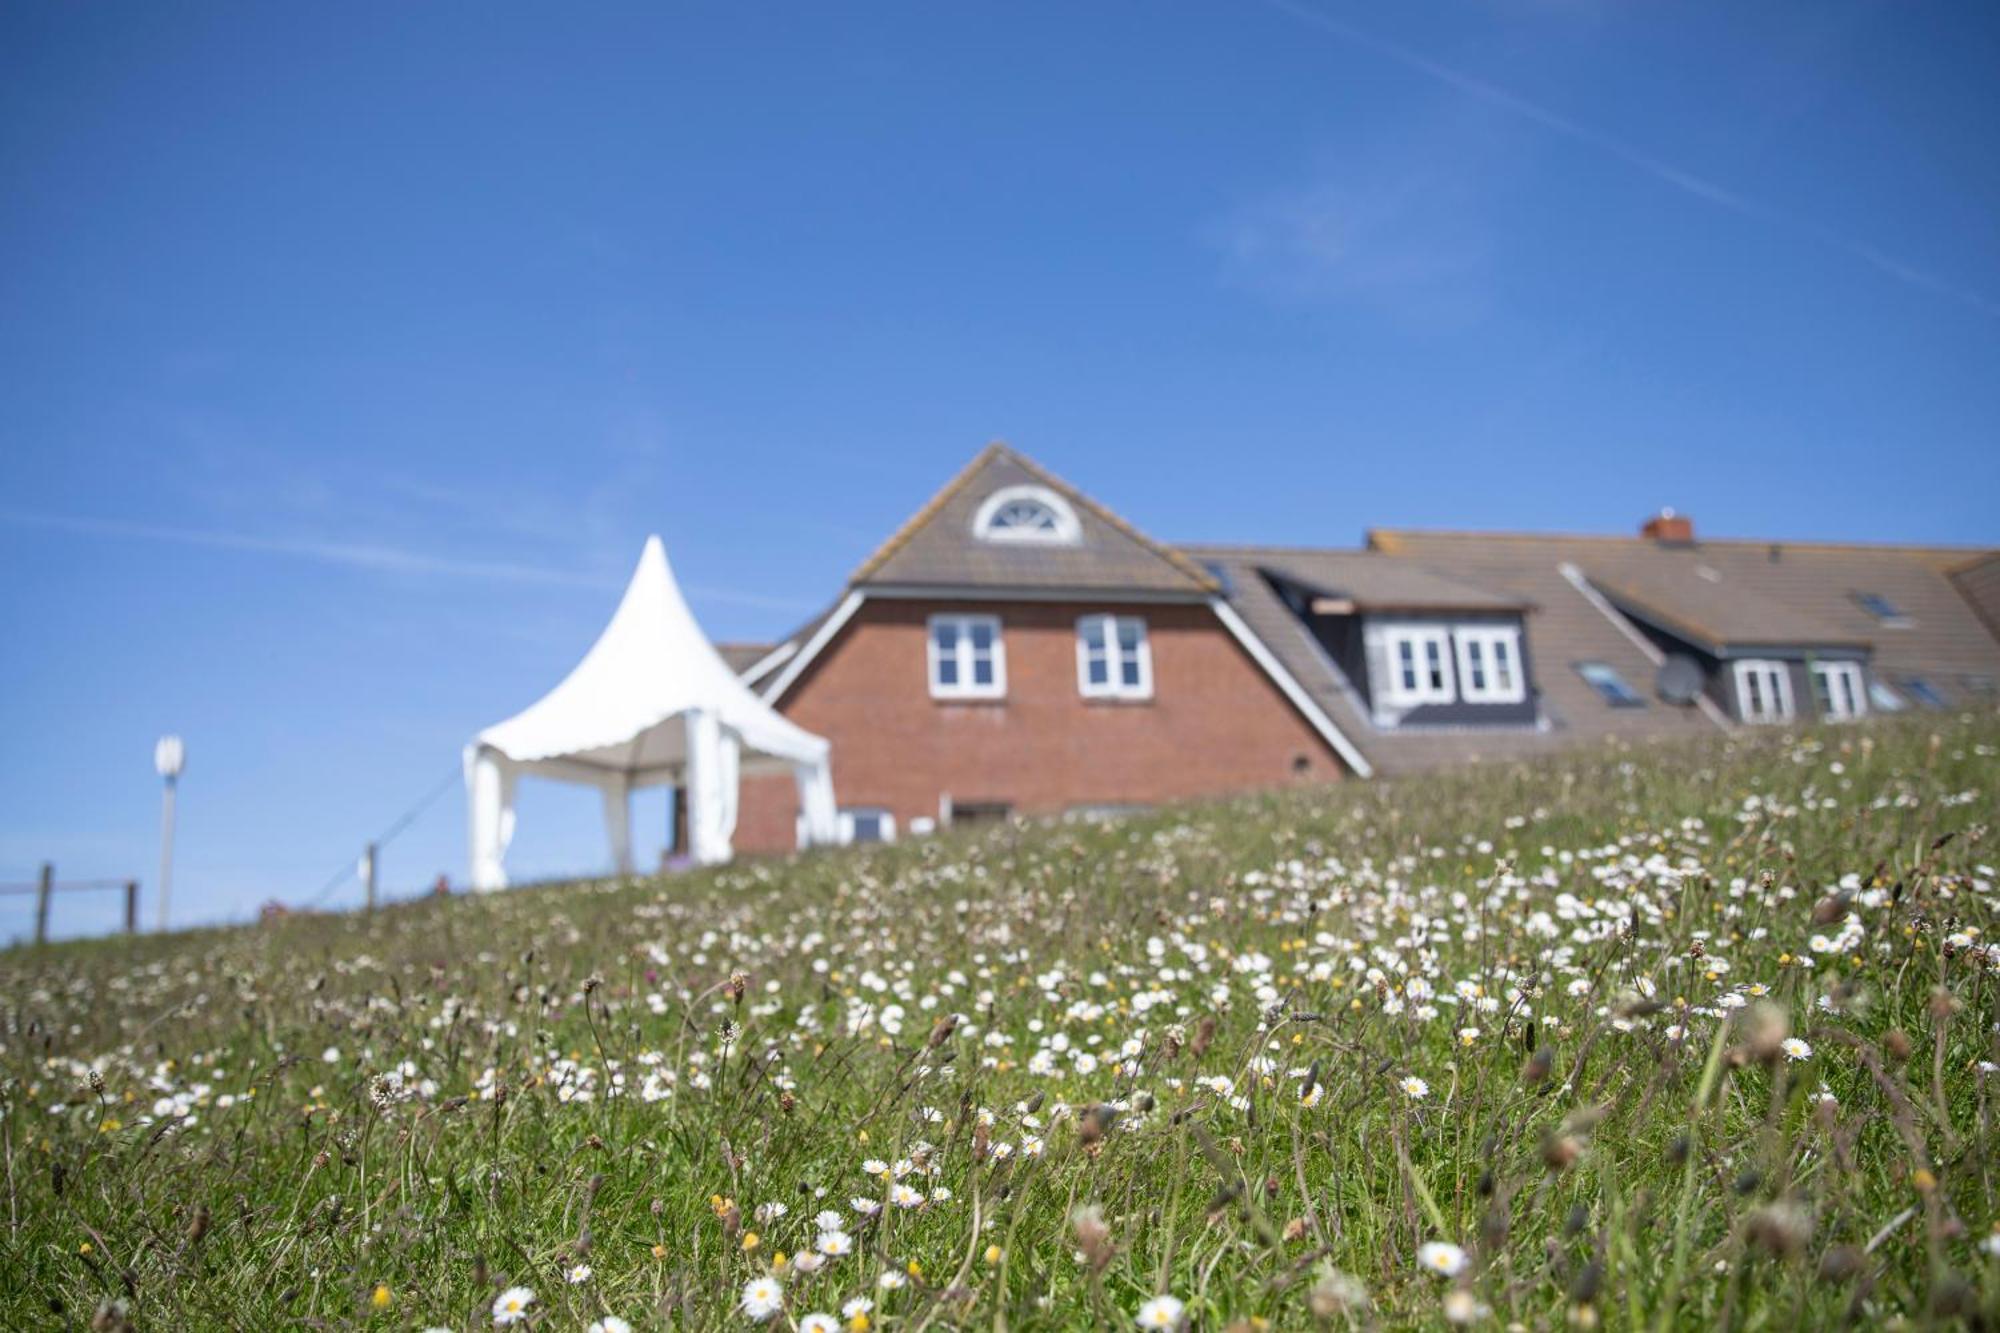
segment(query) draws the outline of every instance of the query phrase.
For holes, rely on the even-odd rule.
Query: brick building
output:
[[[1234,614],[1215,575],[1180,553],[1162,546],[1014,451],[996,444],[985,450],[857,570],[834,609],[746,668],[745,677],[786,716],[831,741],[844,824],[854,838],[883,838],[973,819],[1138,805],[1366,773],[1368,763]],[[797,803],[787,783],[765,780],[745,783],[738,822],[737,846],[750,851],[792,847]]]
[[[747,683],[788,717],[829,740],[846,837],[884,840],[966,820],[1148,805],[1206,795],[1532,756],[1584,741],[1635,741],[1798,720],[1857,721],[1875,712],[1993,706],[2000,672],[2000,554],[1990,550],[1700,539],[1690,518],[1665,511],[1628,537],[1374,531],[1363,548],[1162,545],[1011,449],[996,443],[982,452],[854,573],[836,604],[780,644],[724,646]],[[752,852],[796,845],[796,800],[789,782],[753,779],[743,788],[736,845]]]

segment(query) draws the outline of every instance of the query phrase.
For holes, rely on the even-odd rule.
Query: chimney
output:
[[[1694,545],[1694,531],[1691,517],[1677,513],[1672,507],[1663,507],[1656,515],[1646,520],[1641,527],[1641,535],[1665,545]]]

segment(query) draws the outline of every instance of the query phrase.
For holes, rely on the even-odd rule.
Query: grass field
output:
[[[6,1224],[0,1326],[168,1329],[309,1327],[921,1329],[1367,1327],[1794,1328],[2000,1320],[1999,923],[1992,833],[2000,721],[1937,716],[1844,730],[1757,734],[1692,748],[1601,751],[1551,765],[1305,791],[1100,823],[1039,825],[652,880],[543,889],[242,929],[0,954]]]

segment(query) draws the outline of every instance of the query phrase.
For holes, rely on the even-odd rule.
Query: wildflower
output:
[[[1469,1291],[1463,1288],[1455,1288],[1445,1296],[1443,1303],[1443,1315],[1449,1323],[1460,1325],[1472,1324],[1484,1318],[1490,1310]]]
[[[886,1291],[899,1290],[907,1285],[907,1278],[901,1273],[894,1270],[886,1270],[879,1276],[877,1284],[880,1289]]]
[[[378,1284],[373,1288],[370,1298],[370,1303],[374,1309],[380,1310],[388,1308],[393,1303],[393,1295],[391,1289],[385,1284]]]
[[[990,1244],[984,1253],[984,1260],[988,1266],[993,1266],[998,1264],[1003,1256],[1003,1248],[996,1244]],[[2000,1235],[1996,1235],[1996,1239],[2000,1239]]]
[[[1366,1287],[1359,1279],[1343,1271],[1326,1266],[1308,1294],[1308,1307],[1317,1319],[1330,1319],[1337,1315],[1366,1309],[1369,1301]]]
[[[740,1303],[744,1314],[754,1322],[765,1322],[780,1310],[783,1297],[783,1286],[777,1279],[770,1277],[760,1277],[752,1280],[744,1287]]]
[[[1162,1294],[1151,1299],[1142,1304],[1136,1316],[1137,1325],[1143,1329],[1178,1329],[1184,1319],[1185,1307],[1181,1301],[1169,1294]]]
[[[841,1324],[833,1315],[815,1312],[807,1314],[800,1319],[798,1325],[799,1333],[838,1333]]]
[[[924,1203],[924,1195],[919,1191],[905,1184],[898,1183],[892,1190],[891,1199],[900,1208],[914,1208]]]
[[[834,1258],[842,1257],[852,1252],[853,1242],[850,1236],[842,1230],[830,1230],[820,1234],[816,1243],[816,1248],[821,1255]]]
[[[497,1326],[509,1326],[526,1319],[529,1306],[536,1300],[535,1293],[529,1288],[517,1285],[502,1292],[492,1306],[493,1323]]]
[[[587,1325],[586,1333],[632,1333],[632,1327],[629,1322],[617,1316],[608,1315]]]
[[[1449,1242],[1431,1241],[1423,1244],[1418,1251],[1418,1262],[1420,1266],[1443,1277],[1455,1277],[1464,1271],[1467,1265],[1467,1257],[1463,1249]]]
[[[594,1272],[590,1265],[580,1263],[569,1269],[566,1274],[566,1280],[572,1285],[580,1285],[588,1281]]]
[[[1419,1077],[1413,1075],[1405,1078],[1399,1084],[1402,1091],[1413,1100],[1420,1100],[1427,1096],[1430,1090],[1428,1083]]]
[[[1812,1055],[1812,1048],[1805,1040],[1795,1037],[1790,1037],[1780,1043],[1780,1049],[1789,1061],[1799,1061],[1807,1059]]]

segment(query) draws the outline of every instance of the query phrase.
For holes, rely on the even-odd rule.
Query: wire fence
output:
[[[310,912],[322,909],[339,891],[360,880],[365,891],[365,906],[371,909],[384,901],[374,877],[378,854],[463,780],[461,770],[456,766],[365,846],[363,856],[347,862],[307,898],[292,904],[273,903],[284,912]],[[58,894],[122,891],[124,895],[123,934],[137,934],[140,882],[135,879],[96,879],[56,880],[53,864],[44,863],[37,880],[0,883],[0,900],[32,895],[35,899],[33,941],[37,946],[48,943],[52,911]],[[432,886],[390,896],[386,901],[411,901],[437,890]]]
[[[96,879],[56,881],[53,863],[43,863],[38,880],[31,882],[0,883],[0,897],[35,895],[34,944],[47,944],[55,894],[103,891],[121,891],[124,895],[124,934],[136,934],[139,882],[134,879]]]

